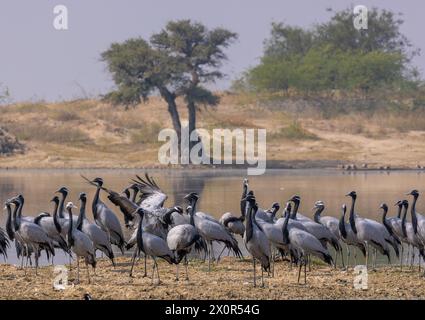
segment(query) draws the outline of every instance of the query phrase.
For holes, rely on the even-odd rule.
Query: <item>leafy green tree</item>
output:
[[[389,11],[374,8],[368,12],[368,30],[355,30],[353,23],[353,8],[333,13],[330,21],[316,25],[311,29],[304,29],[290,26],[280,23],[272,23],[270,38],[265,41],[264,54],[259,65],[247,71],[244,77],[248,85],[242,86],[239,82],[239,87],[249,88],[254,90],[279,91],[295,88],[302,92],[318,91],[339,89],[350,90],[361,90],[366,93],[373,88],[397,86],[411,87],[418,83],[418,71],[410,66],[411,57],[419,52],[414,50],[410,42],[400,31],[400,27],[403,22],[400,17]]]
[[[313,45],[314,37],[314,32],[297,27],[288,26],[282,23],[272,23],[271,35],[270,38],[265,40],[265,51],[264,53],[265,57],[290,57],[294,55],[305,55]]]
[[[358,50],[364,52],[380,51],[390,53],[398,53],[404,56],[407,61],[413,56],[419,53],[418,50],[413,49],[411,42],[401,33],[400,28],[404,21],[403,20],[401,14],[396,14],[391,11],[373,8],[368,11],[368,26],[367,30],[356,30],[353,23],[353,8],[348,8],[334,13],[330,21],[317,26],[315,32],[316,36],[315,42],[322,44],[329,44],[336,48],[346,51],[354,51]]]
[[[102,53],[102,58],[107,64],[110,72],[117,87],[117,90],[111,92],[104,97],[115,104],[123,104],[127,106],[135,105],[148,98],[153,93],[158,92],[168,105],[168,111],[171,117],[174,128],[180,140],[181,132],[181,124],[176,102],[176,98],[182,94],[178,89],[184,84],[185,80],[181,75],[182,71],[182,67],[175,58],[167,56],[152,48],[150,44],[141,38],[127,40],[123,43],[113,43],[108,50]]]
[[[184,80],[184,86],[182,90],[184,94],[187,105],[189,117],[189,132],[193,132],[196,128],[196,112],[199,105],[212,106],[217,105],[220,98],[205,88],[202,84],[212,82],[225,76],[219,69],[226,57],[224,50],[237,38],[237,34],[222,28],[217,28],[209,31],[203,24],[186,20],[170,21],[161,32],[152,36],[151,41],[152,45],[160,52],[165,55],[175,57],[180,64],[184,66],[181,75]],[[196,143],[192,141],[192,145]]]
[[[115,43],[106,51],[101,56],[107,64],[118,89],[106,95],[107,99],[115,103],[122,103],[128,105],[134,105],[158,91],[168,105],[168,111],[172,119],[174,128],[178,134],[181,143],[181,123],[176,104],[177,97],[183,97],[187,103],[189,118],[189,133],[196,129],[196,112],[200,105],[216,105],[220,99],[203,85],[225,76],[219,69],[226,58],[224,51],[238,35],[220,27],[209,31],[203,24],[186,20],[170,21],[161,32],[152,35],[149,42],[141,38],[128,40],[121,44]]]

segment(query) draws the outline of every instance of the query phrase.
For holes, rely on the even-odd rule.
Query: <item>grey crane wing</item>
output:
[[[233,242],[234,240],[230,235],[226,229],[220,224],[216,222],[205,219],[200,218],[196,216],[194,220],[196,228],[202,237],[206,240],[213,240],[228,241]]]
[[[202,212],[198,211],[200,212],[196,212],[195,216],[199,218],[208,220],[214,223],[220,224],[219,221],[216,220],[212,215]]]
[[[121,212],[123,213],[125,217],[132,219],[136,210],[138,209],[138,205],[127,198],[114,191],[108,190],[109,192],[108,199],[115,205],[119,207]]]
[[[156,183],[148,174],[145,174],[145,178],[141,178],[140,176],[136,175],[137,179],[133,181],[137,183],[137,185],[141,194],[140,201],[141,199],[140,207],[146,210],[151,211],[163,207],[164,204],[168,197],[167,196]]]
[[[318,253],[327,253],[329,252],[325,249],[317,238],[311,234],[302,230],[296,228],[292,228],[289,232],[290,243],[303,251],[307,254],[311,254],[315,255]]]
[[[161,257],[162,256],[173,256],[173,254],[167,245],[167,242],[163,239],[155,235],[151,234],[147,232],[142,233],[143,239],[143,243],[145,251],[147,254]]]
[[[193,240],[197,233],[195,228],[192,225],[186,224],[182,225],[179,225],[171,229],[168,233],[166,238],[168,247],[172,250],[178,250],[183,249],[192,244],[193,244]]]
[[[75,229],[74,231],[73,229],[74,244],[72,248],[72,249],[77,255],[82,256],[86,256],[87,254],[88,253],[94,256],[94,246],[89,236],[80,231]]]
[[[21,225],[21,234],[23,238],[28,239],[32,242],[41,243],[51,242],[50,238],[49,238],[44,230],[39,226],[33,223],[25,222],[24,221]]]

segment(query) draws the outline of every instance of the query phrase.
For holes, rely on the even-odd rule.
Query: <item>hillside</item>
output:
[[[198,126],[206,129],[221,128],[267,128],[267,158],[270,166],[312,167],[335,166],[345,163],[368,163],[369,167],[386,166],[408,168],[416,168],[417,164],[425,165],[425,117],[421,115],[407,114],[403,117],[385,114],[370,116],[355,114],[345,114],[326,119],[313,112],[298,112],[296,119],[293,112],[284,111],[288,108],[270,107],[257,101],[236,95],[222,94],[221,103],[213,109],[201,109],[198,115]],[[157,142],[157,135],[160,129],[171,126],[165,103],[158,98],[152,98],[148,103],[142,104],[133,109],[126,110],[122,107],[115,107],[96,100],[80,100],[58,103],[28,103],[11,105],[3,107],[0,125],[26,145],[24,153],[0,158],[0,168],[123,168],[154,167],[158,166],[157,156],[158,148],[162,144]],[[182,120],[187,118],[184,103],[180,101],[179,110]]]

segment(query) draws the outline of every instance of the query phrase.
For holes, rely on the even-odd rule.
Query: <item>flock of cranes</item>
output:
[[[264,286],[264,271],[274,277],[274,266],[279,257],[298,267],[298,283],[304,267],[304,284],[306,280],[307,270],[313,256],[336,269],[339,256],[343,268],[348,268],[352,251],[357,265],[357,253],[361,252],[365,259],[367,267],[371,263],[375,267],[378,252],[390,261],[392,250],[400,260],[400,268],[403,268],[403,255],[406,247],[412,265],[416,255],[425,260],[425,216],[415,211],[419,193],[416,189],[407,194],[413,198],[410,208],[410,222],[408,222],[409,200],[401,200],[396,203],[397,216],[388,217],[389,207],[384,203],[379,207],[383,210],[381,221],[364,218],[356,211],[357,193],[353,191],[346,195],[352,199],[347,218],[347,205],[342,205],[340,218],[323,215],[325,204],[321,201],[316,201],[312,218],[298,212],[302,198],[296,195],[289,199],[279,217],[280,203],[273,203],[269,209],[260,208],[253,191],[249,189],[248,180],[243,180],[239,216],[227,212],[218,220],[211,215],[197,210],[199,195],[193,192],[183,197],[187,204],[185,210],[179,206],[168,208],[164,206],[167,196],[147,173],[144,178],[137,176],[121,194],[105,187],[103,179],[97,178],[92,180],[82,177],[97,190],[91,204],[93,222],[86,217],[87,196],[84,192],[79,195],[79,215],[73,214],[77,206],[66,200],[69,192],[65,186],[58,189],[52,199],[53,209],[52,213],[42,212],[35,217],[24,215],[24,197],[20,194],[5,201],[6,221],[5,229],[0,228],[0,254],[7,258],[7,251],[13,240],[17,256],[21,261],[21,268],[26,271],[35,260],[35,274],[38,269],[40,255],[44,252],[48,260],[52,261],[57,250],[63,251],[70,259],[77,258],[77,282],[80,278],[80,259],[85,260],[88,282],[90,278],[89,266],[96,269],[96,252],[100,251],[115,266],[114,245],[122,252],[132,249],[130,277],[132,276],[135,263],[143,255],[145,263],[144,271],[147,276],[146,260],[149,256],[153,260],[152,281],[161,282],[157,260],[159,258],[176,265],[176,280],[179,280],[179,265],[183,262],[185,269],[185,279],[188,280],[188,254],[197,254],[204,260],[208,259],[208,271],[213,262],[218,261],[225,250],[239,259],[243,257],[236,238],[241,236],[253,263],[254,287],[257,283],[257,262],[261,267],[261,285]],[[107,197],[123,214],[125,226],[134,231],[126,241],[119,219],[114,212],[101,198],[101,192],[106,193]],[[222,252],[215,259],[214,243],[222,243]],[[346,259],[344,262],[343,245],[346,245]]]

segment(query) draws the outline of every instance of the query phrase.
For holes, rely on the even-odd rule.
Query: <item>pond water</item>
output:
[[[283,206],[292,195],[297,194],[301,196],[300,212],[306,215],[313,216],[312,208],[315,201],[320,200],[324,201],[326,208],[323,215],[340,216],[340,208],[343,203],[349,204],[349,199],[343,195],[355,189],[358,194],[357,212],[362,216],[381,221],[381,211],[379,207],[383,201],[390,206],[389,216],[396,215],[394,204],[397,200],[406,198],[405,194],[414,188],[423,191],[425,173],[413,171],[374,172],[370,171],[345,172],[327,169],[297,170],[267,170],[263,176],[249,176],[250,189],[254,190],[260,207],[269,208],[272,203],[277,201]],[[78,193],[85,191],[91,202],[95,189],[81,178],[81,173],[89,178],[102,177],[105,182],[105,186],[119,192],[129,185],[131,179],[136,174],[144,174],[142,170],[95,170],[0,170],[0,199],[3,203],[6,199],[21,193],[25,198],[24,215],[34,216],[43,211],[51,212],[52,208],[51,198],[59,187],[66,186],[70,189],[69,201],[73,201],[78,206]],[[160,187],[169,195],[166,205],[171,206],[178,204],[187,207],[182,199],[188,192],[198,192],[200,196],[198,209],[209,213],[218,218],[225,212],[230,211],[238,215],[242,188],[242,180],[246,175],[246,170],[220,169],[208,170],[148,170]],[[117,214],[122,222],[122,215],[103,193],[102,198]],[[64,263],[69,261],[59,252],[55,258],[55,263]],[[10,249],[8,263],[16,263],[15,249]],[[417,211],[423,212],[425,208],[425,201],[419,198]],[[0,216],[0,224],[4,228],[5,214]],[[90,206],[87,215],[92,220]],[[381,256],[379,262],[385,263]],[[241,242],[241,248],[245,247]]]

